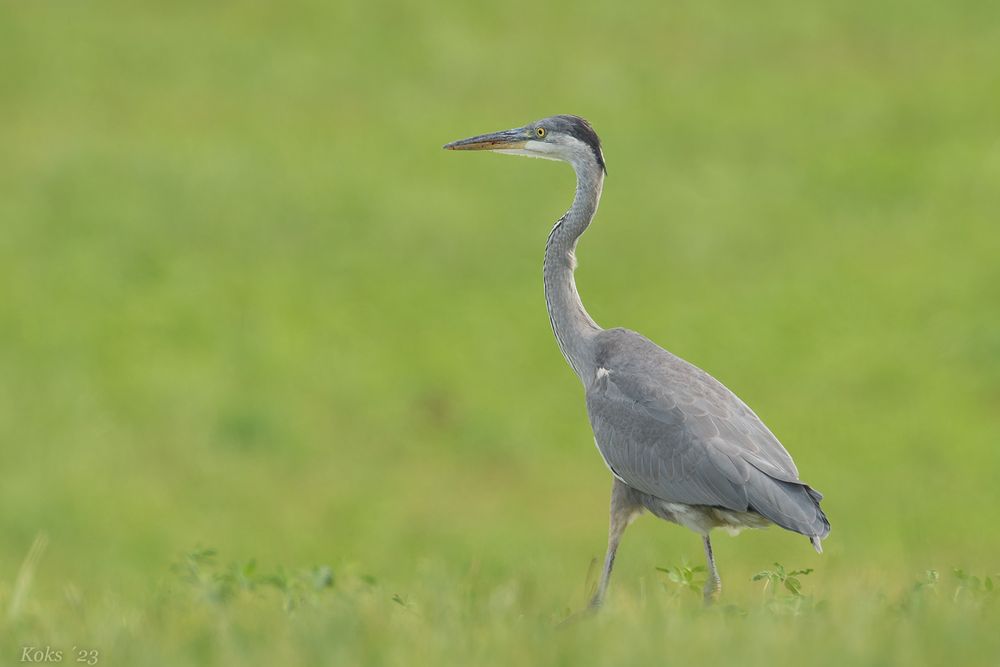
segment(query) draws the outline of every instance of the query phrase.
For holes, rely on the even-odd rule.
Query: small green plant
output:
[[[933,569],[929,569],[924,572],[922,577],[916,580],[910,588],[903,593],[898,602],[892,604],[890,608],[896,612],[911,612],[922,606],[925,598],[936,593],[940,580],[940,576],[938,571]]]
[[[284,609],[290,612],[334,585],[334,575],[331,567],[323,566],[300,570],[290,573],[280,568],[272,573],[259,573],[255,559],[242,562],[235,562],[223,568],[216,563],[216,550],[200,548],[186,554],[172,569],[180,579],[195,588],[203,599],[217,605],[223,605],[242,594],[255,594],[267,589],[275,590],[282,595]]]
[[[657,571],[663,572],[666,576],[667,581],[675,586],[680,590],[689,590],[701,595],[706,579],[706,566],[692,566],[684,560],[681,565],[677,566],[663,567],[656,567]]]
[[[782,564],[775,562],[774,569],[763,570],[753,575],[752,581],[763,581],[763,594],[766,608],[772,613],[798,615],[810,609],[814,609],[820,606],[814,603],[812,596],[807,596],[802,593],[802,584],[800,578],[808,575],[813,572],[812,568],[796,570],[786,570]]]
[[[988,575],[981,578],[966,572],[960,568],[953,568],[953,574],[957,582],[952,597],[953,602],[964,600],[981,604],[991,600],[994,596],[995,586],[993,579]]]
[[[923,576],[916,581],[910,588],[904,591],[897,602],[890,606],[894,612],[909,613],[918,611],[935,598],[942,599],[950,599],[952,604],[981,609],[988,607],[997,600],[997,589],[996,578],[1000,578],[1000,574],[979,576],[970,573],[961,568],[953,568],[954,588],[949,593],[938,571],[933,569],[926,570]]]
[[[752,577],[752,581],[764,581],[764,593],[766,594],[770,587],[772,596],[783,586],[791,595],[801,597],[801,583],[798,577],[808,575],[813,572],[812,568],[788,571],[779,563],[775,561],[774,566],[774,570],[763,570],[757,573]]]
[[[916,582],[913,587],[913,591],[929,591],[935,589],[940,579],[940,576],[937,570],[930,569],[925,572],[924,577]]]

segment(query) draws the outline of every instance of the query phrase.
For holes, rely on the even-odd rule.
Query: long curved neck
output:
[[[561,352],[576,374],[583,380],[594,372],[591,350],[593,337],[602,330],[589,315],[583,305],[577,290],[573,274],[576,265],[575,252],[577,241],[590,224],[596,212],[604,181],[604,170],[593,160],[573,162],[577,178],[576,192],[571,208],[553,227],[546,244],[543,269],[543,279],[546,303],[551,325]]]

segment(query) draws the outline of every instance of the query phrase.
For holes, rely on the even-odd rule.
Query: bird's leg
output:
[[[598,587],[590,603],[590,608],[595,609],[600,607],[607,589],[619,544],[626,527],[641,511],[641,507],[630,488],[615,477],[611,496],[608,546]]]
[[[718,574],[716,567],[713,550],[708,533],[702,536],[707,560],[708,572],[708,577],[704,589],[704,600],[706,605],[711,604],[717,599],[721,593],[721,580]]]
[[[611,527],[609,531],[609,541],[600,580],[596,591],[589,604],[591,608],[599,608],[602,604],[608,585],[613,567],[617,549],[622,535],[624,531],[624,525],[618,525],[612,520]]]

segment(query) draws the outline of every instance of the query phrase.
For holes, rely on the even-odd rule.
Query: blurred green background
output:
[[[928,610],[903,614],[897,601],[927,569],[999,572],[1000,435],[1000,5],[994,2],[765,2],[251,3],[4,2],[0,7],[0,602],[1,664],[14,663],[24,645],[98,648],[102,664],[613,664],[672,655],[702,664],[737,655],[749,665],[809,654],[820,664],[997,664],[996,603],[956,607],[949,588]],[[823,492],[834,530],[818,558],[803,538],[774,529],[716,540],[729,614],[707,612],[653,568],[702,562],[700,540],[685,530],[645,517],[625,536],[606,613],[578,630],[554,631],[551,624],[584,603],[590,560],[604,553],[609,475],[594,449],[578,382],[559,355],[547,323],[539,277],[543,240],[572,197],[573,174],[564,164],[443,152],[447,140],[519,125],[556,112],[585,115],[602,135],[609,171],[600,213],[580,246],[579,290],[598,323],[636,329],[721,379],[759,413],[793,453],[804,478]],[[292,612],[260,590],[206,603],[170,566],[198,547],[218,549],[218,566],[255,559],[267,572],[331,566],[333,590]],[[789,618],[764,611],[751,575],[775,561],[815,569],[806,586],[823,610]],[[37,563],[21,564],[39,533],[49,544]]]

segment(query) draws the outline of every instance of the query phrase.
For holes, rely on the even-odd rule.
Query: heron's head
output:
[[[588,166],[597,166],[602,172],[606,171],[600,140],[591,125],[583,118],[572,115],[556,115],[534,122],[522,127],[476,136],[446,144],[444,148],[450,150],[483,150],[507,154],[521,155],[570,162],[577,169]]]

